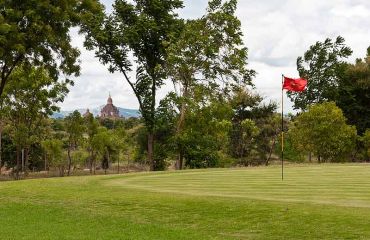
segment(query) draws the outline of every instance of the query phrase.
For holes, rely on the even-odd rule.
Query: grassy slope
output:
[[[115,176],[78,177],[32,180],[0,183],[0,239],[228,239],[370,239],[370,165],[317,165],[315,166],[291,166],[286,169],[286,177],[283,183],[280,179],[280,169],[276,167],[251,169],[192,171],[179,172],[135,174]]]

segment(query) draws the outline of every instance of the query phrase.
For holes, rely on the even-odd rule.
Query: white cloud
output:
[[[340,17],[351,18],[369,18],[370,16],[370,10],[363,5],[356,5],[348,8],[347,6],[341,6],[337,8],[331,10],[331,13],[336,16]]]
[[[317,41],[323,41],[326,37],[334,38],[339,35],[343,36],[348,44],[354,51],[351,61],[357,58],[363,58],[370,43],[370,0],[332,0],[328,1],[316,0],[288,0],[284,1],[278,0],[239,0],[237,15],[241,21],[246,45],[249,49],[250,67],[259,73],[254,80],[257,91],[270,100],[280,103],[281,96],[280,85],[282,73],[292,77],[297,76],[295,63],[297,57],[302,55],[309,47]],[[77,35],[77,30],[73,30],[73,44],[81,49],[82,73],[63,104],[61,105],[63,109],[72,109],[98,106],[104,104],[110,90],[116,105],[124,107],[138,108],[138,103],[128,84],[123,81],[121,74],[110,74],[105,66],[101,65],[95,57],[93,52],[89,52],[83,49],[83,37]],[[201,16],[205,11],[207,0],[184,0],[185,8],[179,11],[180,16],[186,18],[193,18]],[[172,86],[168,85],[158,92],[162,98]],[[102,0],[107,7],[107,11],[111,11],[112,0]],[[292,105],[285,97],[286,111],[292,111]]]

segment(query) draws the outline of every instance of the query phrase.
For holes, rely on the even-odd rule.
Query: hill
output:
[[[167,172],[85,177],[72,177],[30,180],[11,182],[0,182],[0,218],[2,222],[0,233],[3,239],[183,239],[348,239],[370,239],[370,226],[367,221],[370,215],[370,183],[368,179],[370,168],[366,165],[333,165],[286,166],[286,180],[280,181],[280,167],[265,167],[242,169],[225,169]]]
[[[119,109],[119,113],[121,117],[128,118],[132,117],[137,118],[141,116],[139,110],[116,107]],[[58,112],[55,112],[51,117],[56,119],[57,118],[64,118],[73,112],[74,111],[62,111]],[[103,104],[102,106],[91,109],[89,109],[91,113],[95,116],[97,116],[99,115],[101,110],[104,106]],[[75,109],[78,111],[82,114],[86,113],[86,109]]]

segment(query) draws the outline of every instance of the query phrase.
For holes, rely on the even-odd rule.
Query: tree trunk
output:
[[[322,156],[318,155],[318,163],[321,163],[321,157]]]
[[[117,158],[118,162],[118,171],[117,171],[119,175],[120,173],[120,156],[118,153],[118,160]]]
[[[182,101],[180,110],[180,114],[179,119],[177,125],[177,130],[176,128],[177,135],[180,135],[182,132],[185,122],[186,110],[187,110],[185,101],[184,100],[185,99],[188,97],[188,89],[187,82],[185,82],[184,87],[183,96],[183,101]],[[178,151],[179,151],[178,155],[178,159],[176,164],[177,170],[182,170],[183,164],[183,150],[181,144],[178,144]]]
[[[64,166],[60,166],[58,167],[59,171],[59,175],[60,177],[64,177]]]
[[[273,152],[273,150],[275,146],[276,142],[276,138],[274,138],[273,141],[272,145],[269,152],[269,155],[265,163],[266,166],[268,166],[270,160]]]
[[[2,164],[2,125],[0,121],[0,174],[1,176]]]
[[[308,155],[309,159],[310,164],[312,161],[312,154],[313,153],[309,152],[309,157]]]
[[[105,174],[107,174],[107,169],[109,169],[110,158],[110,154],[108,150],[107,152],[107,165],[105,169]]]
[[[47,155],[45,152],[44,157],[44,170],[46,173],[47,169]]]
[[[24,162],[25,164],[24,168],[25,176],[28,176],[29,162],[29,149],[27,146],[24,150]]]
[[[96,172],[96,160],[94,157],[93,162],[93,173],[95,176]]]
[[[24,172],[24,148],[22,148],[21,153],[21,171]]]
[[[89,150],[89,168],[90,176],[92,174],[93,162],[93,154],[92,150]]]
[[[184,166],[183,161],[184,157],[183,154],[184,156],[182,149],[180,149],[179,156],[179,160],[178,158],[179,161],[178,170],[182,170],[183,168],[183,164]]]
[[[69,146],[68,151],[68,168],[67,175],[70,176],[71,164],[72,161],[70,153],[71,153],[71,150]]]
[[[20,148],[18,145],[16,148],[16,164],[15,179],[17,180],[19,179],[19,175],[20,163]]]
[[[153,152],[154,138],[154,134],[151,132],[149,132],[148,135],[148,148],[147,155],[148,161],[150,165],[150,171],[154,171],[155,167],[155,165],[153,157]]]

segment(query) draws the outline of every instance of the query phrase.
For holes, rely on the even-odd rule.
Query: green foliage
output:
[[[92,115],[91,113],[85,116],[84,117],[84,121],[86,128],[87,137],[88,137],[86,146],[89,154],[88,158],[90,171],[92,174],[93,168],[93,164],[95,161],[96,153],[96,149],[94,149],[93,141],[94,137],[98,132],[99,125],[99,121],[98,120],[94,118],[93,113]]]
[[[219,101],[213,100],[209,104],[202,106],[201,105],[189,110],[186,120],[187,124],[184,129],[178,140],[182,147],[185,160],[185,165],[191,168],[196,168],[215,167],[219,166],[219,161],[221,160],[220,151],[225,149],[227,145],[228,139],[227,133],[231,125],[230,121],[232,116],[232,110],[226,101],[221,100]]]
[[[43,167],[42,148],[54,166],[64,175],[65,160],[68,156],[68,175],[73,164],[80,166],[89,164],[91,172],[96,169],[96,159],[100,160],[102,169],[107,169],[112,162],[118,161],[123,154],[143,164],[150,164],[151,170],[164,170],[176,160],[176,167],[200,168],[268,164],[280,147],[281,118],[276,112],[276,103],[263,104],[263,98],[248,89],[255,72],[247,68],[248,52],[244,45],[240,22],[236,16],[237,0],[210,0],[205,14],[197,19],[182,21],[175,12],[182,7],[182,0],[156,0],[152,1],[132,0],[115,0],[112,13],[105,15],[102,11],[102,5],[96,0],[64,0],[57,2],[43,0],[17,1],[0,1],[0,97],[0,124],[4,149],[0,149],[6,160],[1,159],[0,163],[19,170],[20,152],[25,151],[26,169]],[[365,60],[358,59],[354,65],[343,62],[353,52],[345,45],[343,37],[337,37],[335,41],[330,39],[314,44],[303,56],[297,59],[297,68],[301,77],[308,78],[309,84],[306,92],[288,94],[295,104],[295,108],[310,111],[299,114],[292,126],[283,118],[286,128],[291,128],[285,137],[285,158],[298,163],[304,160],[304,154],[311,152],[325,161],[344,161],[351,155],[352,161],[368,159],[369,99],[370,46]],[[85,47],[95,52],[100,61],[107,66],[111,72],[120,72],[131,87],[139,102],[142,119],[97,119],[91,114],[83,116],[76,111],[63,120],[49,120],[48,116],[57,109],[58,104],[64,100],[72,81],[59,79],[60,75],[68,77],[79,74],[79,67],[77,63],[78,50],[70,46],[69,29],[78,24],[86,35]],[[157,92],[164,84],[164,80],[172,80],[176,90],[158,103]],[[357,138],[355,128],[347,125],[343,113],[351,124],[357,127],[361,136]],[[324,103],[331,100],[341,107],[344,113],[332,103]],[[59,151],[62,147],[67,150],[67,156]],[[136,79],[130,78],[132,72],[136,73]]]
[[[38,0],[12,0],[12,1],[0,1],[0,48],[0,96],[2,96],[3,91],[14,69],[21,65],[30,66],[43,66],[48,72],[52,80],[57,81],[60,75],[78,75],[80,68],[77,61],[79,54],[79,50],[71,46],[70,29],[92,18],[102,10],[102,6],[97,0],[66,0],[60,1]],[[16,78],[11,81],[17,81]]]
[[[267,165],[269,164],[275,149],[277,143],[279,138],[279,134],[281,134],[281,118],[280,114],[274,113],[274,108],[276,111],[276,104],[269,103],[271,104],[259,109],[265,112],[265,116],[256,119],[256,123],[260,130],[260,131],[256,138],[256,143],[257,160],[253,161],[258,163],[256,164],[263,164]],[[287,119],[284,119],[284,126],[288,125],[287,124]]]
[[[102,155],[106,154],[107,148],[111,147],[112,145],[112,140],[109,133],[111,133],[104,127],[100,127],[98,130],[97,134],[93,136],[92,143],[95,149]]]
[[[370,128],[370,109],[369,105],[370,101],[370,46],[367,50],[367,55],[363,60],[358,58],[355,64],[348,64],[345,72],[340,78],[338,88],[339,93],[335,103],[342,109],[344,114],[347,118],[350,124],[352,124],[356,126],[359,133],[361,135],[365,132],[367,128]]]
[[[361,139],[363,143],[364,149],[364,156],[367,161],[370,161],[370,129],[367,129]]]
[[[254,149],[255,151],[255,142],[260,130],[256,125],[254,121],[250,119],[245,119],[240,123],[239,127],[240,135],[238,140],[239,142],[238,146],[236,146],[236,148],[239,160],[239,164],[243,164],[248,165],[248,161],[243,157],[248,156],[249,156]]]
[[[84,120],[79,112],[76,110],[68,116],[66,117],[64,121],[65,125],[65,130],[68,135],[68,144],[70,148],[74,148],[78,146],[79,142],[82,140],[83,134],[85,130]]]
[[[88,115],[84,117],[84,123],[86,127],[85,129],[90,140],[91,139],[92,139],[94,135],[96,135],[98,132],[99,123],[94,117],[92,114],[88,114]]]
[[[102,118],[104,119],[100,119],[100,124],[108,129],[114,129],[115,125],[114,127],[115,123],[115,120],[108,118]]]
[[[120,151],[125,150],[126,146],[125,141],[125,134],[124,130],[109,130],[104,127],[99,127],[97,133],[92,137],[91,141],[91,145],[94,150],[98,153],[98,157],[100,157],[101,161],[101,165],[104,170],[108,169],[111,162],[113,162],[120,157]]]
[[[49,165],[59,168],[60,172],[60,174],[62,177],[64,173],[64,169],[67,163],[63,149],[63,143],[61,140],[55,139],[49,139],[41,142],[41,145],[44,151],[49,162]]]
[[[237,1],[233,0],[224,2],[218,1],[210,1],[208,5],[207,11],[201,18],[193,20],[186,21],[183,29],[178,39],[170,44],[168,51],[168,58],[169,64],[165,67],[175,86],[175,108],[178,113],[177,119],[174,127],[175,135],[175,146],[178,156],[177,168],[181,169],[183,165],[183,157],[185,149],[183,141],[188,122],[187,115],[203,106],[207,106],[207,102],[216,101],[217,98],[225,98],[234,86],[245,85],[252,85],[251,80],[255,73],[247,68],[247,48],[243,46],[241,26],[240,22],[236,15]]]
[[[230,155],[238,159],[239,164],[245,165],[256,164],[258,165],[262,163],[267,164],[271,155],[270,153],[274,146],[279,129],[278,119],[274,116],[274,112],[276,109],[276,104],[272,103],[266,104],[265,105],[261,104],[263,98],[243,88],[235,90],[234,94],[230,100],[230,106],[232,107],[234,114],[232,118],[232,127],[229,135],[230,139],[229,150]]]
[[[327,103],[317,104],[310,107],[308,111],[301,114],[295,119],[293,125],[289,131],[289,133],[292,138],[294,145],[298,151],[306,152],[311,152],[325,161],[333,161],[333,162],[345,160],[354,149],[354,146],[357,135],[355,126],[346,125],[346,120],[341,109],[336,106],[332,101]]]
[[[73,151],[71,155],[72,155],[72,159],[74,160],[74,164],[80,167],[81,166],[82,166],[86,163],[86,159],[87,160],[89,156],[87,152],[83,149],[78,149],[80,150]]]
[[[5,128],[2,134],[2,138],[1,151],[2,162],[1,165],[4,166],[11,168],[12,167],[16,166],[16,146],[12,140],[12,139],[8,133],[6,132],[6,128]]]
[[[335,101],[338,95],[338,82],[345,69],[346,63],[342,60],[352,55],[352,50],[344,44],[344,38],[338,36],[334,42],[329,38],[322,42],[317,42],[306,51],[303,57],[298,57],[297,62],[297,67],[300,77],[307,78],[308,82],[305,92],[288,92],[288,96],[294,103],[294,108],[297,109],[306,110],[311,104],[320,103],[327,101]]]
[[[301,150],[296,148],[292,138],[290,132],[286,132],[288,133],[284,133],[284,161],[294,162],[299,163],[303,163],[305,160],[305,156],[303,155],[307,152],[302,152]],[[281,133],[277,138],[277,142],[274,151],[277,156],[280,156],[282,148],[281,143]]]
[[[11,82],[5,89],[6,98],[2,97],[4,102],[9,105],[10,110],[10,114],[24,115],[21,118],[34,118],[38,115],[45,117],[51,114],[58,109],[57,105],[62,102],[69,91],[67,82],[56,81],[51,77],[49,72],[43,67],[35,68],[37,67],[30,67],[20,66],[14,70],[10,78]]]
[[[84,139],[83,138],[83,134],[85,130],[84,120],[80,113],[76,110],[68,116],[66,117],[64,122],[65,124],[65,129],[67,136],[67,143],[68,147],[67,151],[68,155],[68,175],[70,175],[71,168],[72,166],[72,156],[71,152],[77,149],[79,145],[81,145]]]
[[[237,1],[233,0],[224,2],[212,0],[209,3],[206,14],[198,19],[186,21],[185,26],[179,38],[169,46],[169,62],[168,71],[174,82],[185,88],[190,88],[195,84],[203,84],[215,88],[222,84],[228,86],[234,84],[246,84],[251,85],[251,78],[255,73],[246,69],[247,61],[247,49],[243,45],[241,26],[240,22],[236,16]]]
[[[1,118],[8,120],[7,128],[13,142],[17,147],[18,157],[20,151],[24,148],[26,164],[25,171],[27,172],[29,165],[28,161],[30,156],[30,152],[34,150],[38,150],[40,142],[49,134],[49,121],[45,118],[54,111],[58,109],[57,105],[63,100],[68,91],[66,82],[59,82],[50,77],[49,72],[43,68],[29,67],[23,65],[14,69],[12,74],[9,79],[11,80],[4,90],[5,96],[1,98],[2,103],[7,106],[1,110],[3,111]],[[19,158],[17,158],[17,175],[20,162]]]
[[[97,56],[103,64],[108,65],[111,72],[121,72],[131,87],[139,103],[141,114],[148,132],[148,159],[153,171],[155,167],[153,157],[154,131],[156,124],[156,105],[157,89],[163,85],[166,74],[164,67],[168,63],[167,58],[167,52],[168,44],[179,35],[182,28],[182,22],[174,11],[182,7],[182,0],[148,1],[142,1],[136,0],[132,3],[124,0],[116,0],[113,6],[113,14],[101,18],[97,17],[95,21],[89,22],[90,23],[84,31],[87,35],[85,45],[88,49],[94,49]],[[136,70],[136,82],[129,78],[127,74],[131,69],[133,63],[128,56],[131,52],[138,66]]]

